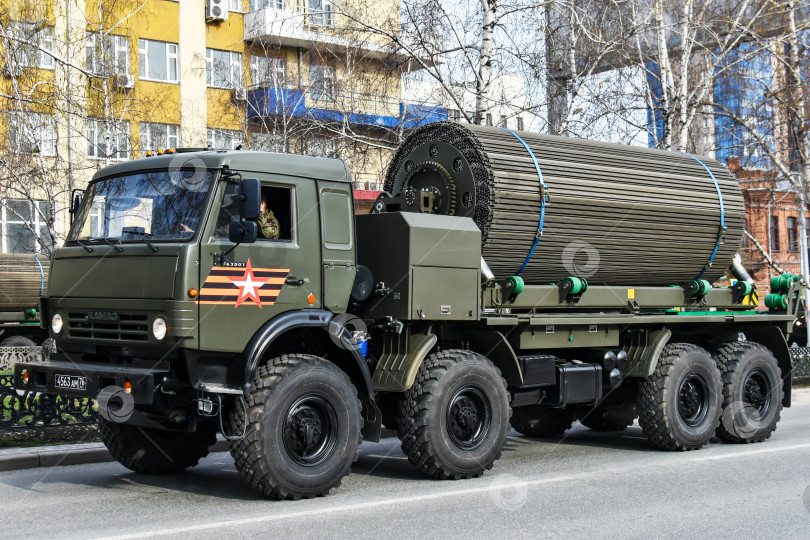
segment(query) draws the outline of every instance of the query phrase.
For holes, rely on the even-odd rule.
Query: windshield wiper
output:
[[[115,244],[105,237],[101,237],[97,238],[92,238],[89,240],[102,240],[106,243],[111,246],[118,252],[123,252],[123,248],[119,245],[120,244],[120,240],[119,240],[119,244]]]
[[[84,248],[87,252],[92,253],[93,251],[93,249],[89,246],[83,243],[77,239],[78,240],[75,240],[77,244]]]
[[[121,232],[127,234],[132,234],[137,235],[143,238],[145,243],[153,252],[157,252],[159,250],[149,241],[149,237],[153,237],[154,235],[140,230],[136,228],[130,228],[124,227]]]

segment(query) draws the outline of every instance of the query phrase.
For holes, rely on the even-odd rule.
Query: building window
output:
[[[283,0],[250,0],[250,11],[256,11],[265,8],[284,9],[284,4]]]
[[[323,26],[333,26],[334,22],[332,1],[326,0],[308,0],[309,23],[312,25]]]
[[[239,146],[243,144],[243,134],[239,131],[218,129],[212,128],[207,128],[207,140],[210,148],[218,149],[235,150]]]
[[[456,109],[448,109],[448,119],[454,122],[459,122],[461,119],[461,114],[460,110]]]
[[[252,136],[252,144],[251,148],[254,150],[273,152],[286,152],[286,139],[282,134],[260,133],[254,133]]]
[[[177,148],[179,145],[179,126],[167,124],[151,123],[142,122],[140,125],[140,146],[141,154],[144,155],[147,151],[160,149]]]
[[[242,0],[229,0],[229,11],[236,12],[242,12],[242,8],[243,4]]]
[[[797,217],[787,217],[787,225],[788,247],[789,251],[795,252],[799,252],[798,223]]]
[[[770,219],[769,229],[770,249],[772,251],[780,251],[779,234],[779,221],[778,216],[771,216]]]
[[[325,157],[330,158],[336,156],[336,149],[335,140],[319,137],[312,137],[310,140],[310,144],[309,155],[316,157]]]
[[[335,99],[335,68],[331,66],[319,65],[311,65],[309,70],[310,82],[310,98],[314,100],[321,100],[330,101]]]
[[[493,117],[491,113],[487,113],[486,116],[486,125],[488,126],[492,126],[493,124]]]
[[[178,44],[150,40],[138,39],[139,53],[139,78],[143,80],[148,80],[166,82],[178,82]]]
[[[524,125],[523,118],[521,117],[516,117],[517,125],[517,129],[520,130],[524,130]]]
[[[36,201],[7,199],[2,201],[2,248],[4,253],[50,253],[54,246],[54,242],[47,225],[51,218],[50,204],[46,201]]]
[[[508,129],[508,121],[507,116],[503,115],[500,116],[499,126],[503,128]]]
[[[129,158],[129,135],[130,133],[129,122],[108,123],[98,120],[88,120],[87,125],[88,157],[98,159],[106,159],[121,160]]]
[[[86,70],[103,76],[129,74],[130,70],[129,42],[126,36],[108,35],[103,37],[99,34],[94,32],[86,32]]]
[[[251,84],[255,86],[270,87],[281,87],[285,83],[286,77],[286,63],[284,59],[271,57],[253,55],[250,59],[250,70]]]
[[[209,87],[229,89],[232,88],[241,88],[243,85],[243,77],[242,54],[236,52],[210,49],[206,49],[206,82]]]
[[[47,157],[56,157],[57,132],[53,116],[44,114],[28,112],[29,113],[9,113],[9,151],[17,153],[27,154],[38,153]]]
[[[7,66],[20,70],[27,68],[54,69],[55,61],[51,54],[54,48],[53,27],[40,28],[37,24],[14,21],[9,24],[8,31],[8,38],[11,43],[6,55]]]

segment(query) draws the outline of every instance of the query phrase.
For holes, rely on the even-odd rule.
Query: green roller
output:
[[[524,289],[524,282],[522,278],[518,276],[508,276],[505,281],[505,287],[513,294],[517,294],[521,293]]]
[[[792,283],[800,280],[800,276],[788,272],[779,276],[775,276],[771,278],[770,287],[773,292],[786,292],[790,287]]]
[[[571,295],[577,295],[582,293],[586,291],[588,287],[588,282],[584,279],[570,276],[564,279],[571,283],[571,289],[569,293]]]
[[[706,280],[697,280],[697,293],[695,294],[702,296],[706,294],[710,291],[712,287],[710,282]]]
[[[744,281],[740,281],[738,282],[742,288],[742,292],[741,296],[746,296],[750,295],[753,291],[753,284],[749,282]]]
[[[769,309],[778,310],[787,309],[787,295],[776,293],[771,293],[765,296],[765,304]]]

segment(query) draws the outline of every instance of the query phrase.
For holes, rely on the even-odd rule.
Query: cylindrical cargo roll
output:
[[[0,311],[11,311],[35,308],[46,291],[49,267],[49,262],[47,258],[41,255],[29,254],[0,254]]]
[[[385,202],[389,210],[437,213],[472,217],[482,232],[482,253],[497,279],[519,274],[529,284],[550,283],[571,275],[587,279],[591,285],[656,285],[675,284],[700,278],[714,282],[722,276],[739,246],[743,234],[744,204],[736,179],[718,161],[708,158],[652,149],[472,125],[443,122],[430,124],[412,132],[395,154],[386,177],[385,190],[393,196]]]

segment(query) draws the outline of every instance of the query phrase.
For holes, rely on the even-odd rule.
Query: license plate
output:
[[[87,389],[87,376],[69,375],[62,375],[56,374],[54,380],[54,386],[57,388],[82,391]]]

